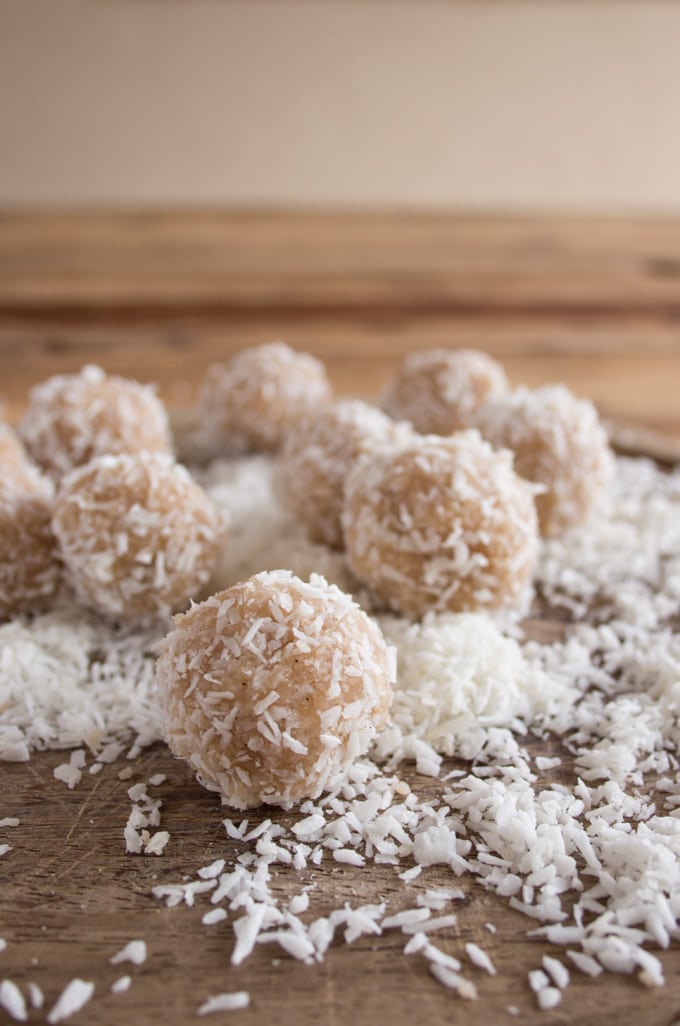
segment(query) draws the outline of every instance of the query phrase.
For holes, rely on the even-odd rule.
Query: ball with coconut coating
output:
[[[542,490],[536,497],[541,533],[547,536],[555,535],[586,520],[604,496],[614,471],[614,462],[605,433],[592,402],[576,398],[566,387],[559,385],[530,390],[522,388],[501,399],[485,403],[476,414],[476,422],[482,434],[496,447],[504,447],[514,451],[516,471],[523,477],[541,486]]]
[[[30,459],[16,432],[8,424],[0,423],[0,474],[4,482],[14,488],[40,491],[45,489],[47,481]]]
[[[216,446],[233,453],[256,451],[273,452],[280,448],[289,430],[307,413],[330,399],[331,389],[323,364],[311,355],[295,351],[283,342],[275,342],[241,350],[226,364],[211,367],[202,386],[200,397],[202,431],[210,433],[215,439]]]
[[[305,419],[291,429],[275,469],[274,485],[284,507],[302,523],[310,539],[340,550],[344,545],[341,522],[345,479],[358,459],[378,446],[394,443],[409,430],[405,424],[398,425],[375,407],[357,400],[344,400],[320,408],[316,414]]]
[[[508,383],[502,366],[487,354],[474,350],[458,350],[436,349],[411,353],[404,360],[395,377],[389,384],[382,398],[382,408],[395,419],[410,421],[416,430],[424,434],[447,435],[470,426],[473,413],[487,399],[505,394],[508,390]]]
[[[24,612],[36,611],[46,606],[59,587],[62,574],[55,539],[50,526],[53,504],[53,489],[50,481],[42,477],[29,464],[28,473],[21,467],[18,474],[4,473],[0,485],[0,617],[5,618]]]
[[[90,365],[83,368],[79,374],[54,376],[31,390],[27,409],[20,426],[20,433],[33,459],[55,479],[101,455],[144,451],[170,453],[172,447],[167,415],[164,407],[152,388],[124,378],[106,374],[100,368]]]
[[[514,607],[523,609],[530,595],[530,583],[537,553],[537,521],[532,487],[514,472],[510,452],[496,452],[472,429],[448,437],[424,436],[394,451],[380,451],[364,458],[347,478],[343,521],[349,566],[389,609],[417,618],[429,610],[465,611]]]
[[[347,595],[314,574],[307,584],[287,571],[263,572],[214,596],[175,618],[175,627],[163,642],[157,670],[167,741],[173,753],[191,764],[204,786],[221,793],[224,802],[240,810],[265,804],[288,806],[338,786],[352,762],[366,751],[377,731],[387,724],[395,663],[378,627]]]
[[[122,619],[151,619],[185,607],[192,597],[197,597],[208,580],[225,537],[225,526],[218,508],[185,469],[166,456],[148,453],[102,456],[64,477],[56,497],[53,526],[70,582],[80,600],[103,614]]]

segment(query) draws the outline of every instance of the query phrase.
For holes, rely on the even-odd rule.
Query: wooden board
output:
[[[0,957],[0,977],[39,982],[50,1005],[66,982],[75,976],[96,982],[96,997],[73,1022],[97,1026],[184,1024],[194,1021],[195,1008],[210,994],[245,989],[251,993],[252,1008],[233,1016],[234,1021],[261,1026],[317,1026],[322,1023],[344,1026],[387,1020],[395,1024],[458,1022],[479,1026],[515,1021],[506,1008],[515,1004],[528,1026],[551,1023],[593,1026],[612,1016],[634,1026],[670,1026],[679,1007],[680,950],[661,953],[668,985],[652,993],[630,978],[607,975],[594,982],[575,971],[561,1006],[548,1014],[537,1010],[527,983],[527,972],[538,967],[544,952],[559,956],[561,951],[526,936],[532,923],[494,896],[439,867],[431,867],[415,885],[404,888],[392,867],[355,868],[330,864],[300,874],[277,866],[274,892],[283,899],[314,883],[313,906],[319,915],[342,905],[386,901],[393,910],[409,906],[426,886],[461,886],[468,896],[456,906],[459,925],[436,936],[438,946],[465,962],[464,943],[472,940],[485,948],[499,971],[495,978],[472,968],[465,972],[479,987],[479,1001],[465,1003],[432,979],[423,960],[401,954],[406,939],[398,930],[360,939],[350,946],[334,944],[321,965],[303,966],[271,946],[261,946],[237,969],[229,964],[234,935],[230,924],[202,927],[201,915],[212,906],[199,900],[194,908],[167,909],[149,893],[159,883],[176,882],[217,858],[233,859],[239,851],[220,825],[226,811],[159,745],[134,762],[134,782],[163,771],[169,780],[155,791],[164,799],[163,826],[172,832],[169,846],[160,858],[125,855],[122,832],[131,806],[126,793],[131,781],[119,781],[117,764],[70,790],[52,778],[52,769],[64,758],[63,753],[36,755],[29,764],[3,766],[3,815],[18,815],[22,824],[8,832],[15,850],[3,859],[2,932],[10,943]],[[133,938],[145,938],[150,953],[143,967],[109,965],[109,958]],[[421,797],[432,795],[442,785],[408,771],[404,774]],[[128,994],[110,995],[109,985],[125,972],[134,978]],[[268,810],[267,817],[290,822],[290,816]],[[557,779],[569,779],[566,761]],[[266,814],[257,812],[249,817],[254,825]],[[542,745],[540,750],[553,755],[558,749]],[[498,930],[492,935],[484,925],[490,921]],[[226,1015],[209,1021],[233,1021]]]
[[[104,310],[121,314],[142,308],[167,311],[308,310],[414,311],[502,316],[513,310],[581,310],[587,315],[605,310],[649,311],[672,319],[680,306],[680,222],[677,217],[638,217],[510,216],[436,212],[230,212],[210,211],[109,213],[6,213],[0,217],[0,310],[33,314],[37,311]]]
[[[324,357],[340,391],[374,396],[404,351],[449,343],[487,349],[504,360],[514,381],[536,384],[560,379],[596,398],[605,412],[680,437],[679,223],[665,220],[457,217],[190,215],[5,216],[0,222],[0,350],[4,356],[1,387],[13,416],[19,413],[30,383],[94,360],[115,371],[157,381],[172,402],[188,401],[207,364],[246,344],[281,336]],[[526,936],[527,920],[467,880],[458,881],[467,893],[457,928],[437,941],[453,955],[470,939],[485,947],[500,971],[495,978],[475,971],[481,1001],[464,1004],[431,979],[422,960],[402,957],[403,937],[393,932],[333,947],[322,965],[304,967],[268,948],[260,948],[238,971],[230,966],[232,927],[223,923],[206,930],[199,921],[204,908],[167,910],[148,893],[155,883],[174,881],[218,857],[233,858],[237,849],[224,833],[220,804],[158,745],[134,763],[134,781],[164,771],[169,780],[158,789],[172,842],[161,858],[125,856],[122,832],[131,805],[115,764],[70,791],[51,774],[64,755],[46,752],[24,765],[3,765],[0,816],[19,816],[21,825],[5,833],[15,850],[0,861],[3,880],[0,932],[9,945],[0,955],[0,976],[44,986],[48,1007],[66,981],[76,975],[96,982],[96,998],[73,1022],[99,1026],[191,1023],[197,1005],[211,992],[246,989],[253,995],[251,1009],[214,1020],[290,1026],[461,1022],[477,1026],[515,1021],[505,1009],[517,1005],[523,1022],[589,1026],[615,1016],[634,1026],[670,1026],[680,1015],[680,950],[662,953],[668,987],[651,994],[634,981],[609,975],[594,982],[576,973],[562,1005],[550,1014],[537,1011],[525,978],[548,948]],[[276,893],[287,895],[313,881],[318,909],[382,900],[405,905],[418,889],[404,890],[389,867],[333,866],[301,875],[277,869]],[[108,957],[135,936],[148,940],[149,960],[140,968],[109,966]],[[109,995],[109,983],[128,970],[134,979],[129,994]],[[407,778],[424,798],[441,785],[408,770]],[[433,866],[427,883],[450,884],[450,874]],[[560,632],[561,624],[543,622],[537,631]],[[569,757],[564,757],[558,780],[570,776]]]

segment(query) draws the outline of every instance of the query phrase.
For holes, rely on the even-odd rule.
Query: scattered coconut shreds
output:
[[[475,999],[476,987],[461,972],[460,960],[432,945],[430,934],[464,925],[465,906],[457,903],[477,884],[527,916],[527,934],[564,949],[566,960],[582,974],[627,973],[649,988],[664,985],[662,966],[654,951],[680,939],[680,637],[672,627],[680,602],[680,469],[666,475],[649,461],[620,459],[608,506],[583,527],[543,543],[535,582],[541,598],[565,611],[564,635],[549,644],[531,640],[519,625],[481,614],[429,614],[417,625],[395,616],[378,616],[387,640],[397,648],[399,668],[391,724],[380,734],[369,757],[355,763],[334,791],[304,803],[286,822],[224,819],[230,853],[191,873],[174,866],[178,879],[161,879],[152,894],[170,907],[202,903],[205,929],[227,920],[235,933],[231,961],[236,967],[265,942],[308,965],[321,961],[334,943],[401,930],[405,956],[417,955],[435,979],[464,999]],[[54,774],[71,788],[87,786],[91,774],[124,755],[131,759],[161,736],[153,682],[153,648],[166,630],[112,627],[63,598],[54,612],[0,624],[0,760],[25,761],[41,749],[74,749]],[[316,571],[355,595],[370,612],[370,596],[358,590],[340,554],[310,543],[282,511],[270,491],[271,461],[260,457],[213,464],[201,472],[201,482],[230,517],[230,535],[213,582],[216,591],[263,569],[284,565],[303,578]],[[403,901],[318,910],[302,873],[324,867],[337,874],[370,871],[371,864],[389,866],[404,886]],[[161,826],[161,800],[148,793],[165,782],[164,773],[129,787],[131,809],[123,832],[128,853],[160,855],[170,836]],[[542,1011],[556,1007],[571,977],[562,960],[547,955],[528,981]],[[74,979],[49,1014],[50,1024],[64,1020],[90,1000],[94,985]],[[398,774],[404,761],[442,782],[436,797],[423,801]],[[19,1022],[26,1003],[15,983],[0,984],[0,1004]],[[242,992],[209,998],[197,1014],[247,1007],[248,995]],[[281,902],[274,877],[293,872],[302,892]],[[464,948],[471,964],[493,975],[493,962],[482,948],[469,942]],[[550,740],[549,754],[529,755],[525,737]],[[451,755],[469,764],[452,770],[442,761]],[[117,774],[122,781],[137,776],[129,764]],[[137,940],[112,959],[138,961],[126,953]],[[111,988],[123,992],[125,976]],[[19,825],[7,816],[0,827]]]
[[[153,646],[164,633],[163,626],[148,630],[113,627],[63,596],[56,610],[32,618],[20,617],[0,625],[0,760],[26,761],[33,750],[78,748],[84,745],[96,754],[110,744],[124,741],[133,754],[161,737],[160,716],[154,699]]]
[[[4,938],[0,938],[0,952],[3,952],[7,947],[7,942]]]
[[[133,804],[123,832],[127,854],[161,855],[169,841],[170,835],[168,831],[162,830],[152,832],[147,828],[160,826],[161,816],[160,810],[163,803],[161,799],[151,799],[147,792],[145,783],[138,783],[128,789],[128,796]]]
[[[69,1018],[84,1007],[90,1000],[94,992],[94,983],[75,978],[69,982],[47,1016],[47,1022],[52,1026]]]
[[[126,946],[109,958],[110,964],[117,965],[126,962],[130,962],[136,965],[141,965],[146,961],[147,955],[147,946],[145,940],[133,940],[124,945]]]
[[[54,769],[53,775],[56,779],[66,783],[69,789],[73,789],[78,782],[82,779],[82,770],[86,762],[86,754],[84,750],[79,749],[72,752],[68,762],[61,764]]]
[[[128,991],[131,985],[132,979],[130,975],[124,975],[113,982],[110,988],[111,992],[115,994],[124,993]]]
[[[229,993],[224,993],[209,997],[197,1010],[197,1015],[206,1015],[216,1012],[240,1010],[249,1007],[250,1003],[250,996],[248,992],[244,991]]]

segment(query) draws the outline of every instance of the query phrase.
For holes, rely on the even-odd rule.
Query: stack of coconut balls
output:
[[[286,806],[335,786],[387,722],[395,671],[393,655],[374,620],[348,596],[316,575],[306,583],[279,567],[206,598],[204,593],[222,547],[229,544],[222,515],[185,467],[174,461],[166,411],[152,389],[87,366],[79,375],[54,377],[33,390],[18,434],[0,425],[0,517],[0,611],[4,617],[41,609],[66,591],[105,618],[145,623],[175,613],[174,626],[161,645],[156,672],[168,743],[226,803],[241,810],[264,802]],[[359,401],[334,399],[323,364],[311,356],[277,343],[246,349],[207,374],[198,401],[203,448],[221,456],[263,452],[274,454],[274,483],[281,502],[314,541],[345,552],[348,565],[375,607],[417,619],[428,611],[528,610],[540,534],[552,535],[578,525],[592,513],[606,489],[614,463],[594,408],[562,387],[511,391],[502,368],[486,354],[464,350],[419,352],[408,357],[384,394],[380,408]]]

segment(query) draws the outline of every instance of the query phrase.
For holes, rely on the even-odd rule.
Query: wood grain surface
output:
[[[481,347],[504,361],[514,382],[532,385],[560,380],[595,400],[609,416],[637,421],[680,437],[677,396],[680,377],[680,219],[665,218],[506,217],[456,214],[284,213],[233,212],[28,214],[0,212],[0,350],[4,357],[0,388],[14,416],[32,383],[43,376],[96,360],[107,368],[157,382],[171,401],[186,399],[209,365],[244,345],[282,338],[323,357],[340,392],[374,396],[403,354],[415,348],[445,345]]]
[[[74,370],[89,360],[158,384],[172,403],[188,403],[207,365],[242,346],[278,337],[323,356],[341,393],[375,396],[403,353],[418,347],[462,345],[486,349],[504,361],[514,382],[565,381],[615,419],[663,432],[671,445],[680,437],[680,222],[665,219],[511,218],[443,215],[185,214],[4,215],[0,220],[0,350],[3,356],[1,389],[12,417],[20,412],[29,385],[55,372]],[[209,993],[246,989],[252,994],[250,1009],[213,1018],[262,1026],[448,1023],[488,1026],[516,1021],[506,1010],[515,1004],[528,1026],[589,1026],[616,1018],[632,1026],[670,1026],[680,1020],[680,951],[661,953],[669,985],[652,994],[630,979],[607,975],[595,982],[575,972],[562,1004],[552,1012],[538,1012],[525,978],[549,948],[527,937],[528,920],[465,879],[457,881],[467,892],[456,928],[437,939],[445,951],[458,956],[469,939],[485,947],[500,971],[495,978],[473,970],[481,1000],[466,1004],[432,980],[423,961],[401,956],[404,938],[396,932],[333,946],[322,965],[307,968],[265,946],[237,970],[228,964],[233,940],[231,925],[201,926],[202,907],[168,910],[149,895],[152,885],[179,880],[217,857],[234,858],[237,846],[225,836],[219,803],[158,745],[133,762],[134,781],[118,780],[119,763],[69,790],[51,774],[64,755],[46,752],[24,765],[3,765],[0,816],[17,816],[22,823],[2,835],[15,849],[1,861],[0,933],[9,943],[0,956],[0,976],[42,985],[49,1005],[73,975],[96,982],[96,998],[72,1021],[95,1026],[186,1024]],[[284,897],[313,882],[316,910],[385,899],[395,911],[426,885],[451,884],[450,874],[436,867],[406,890],[389,867],[332,866],[299,874],[277,868],[275,890]],[[160,858],[126,856],[122,834],[130,806],[126,788],[158,771],[169,777],[158,790],[171,843]],[[135,936],[148,940],[150,958],[140,967],[109,966],[109,957]],[[441,785],[410,770],[405,774],[415,791],[425,798]],[[125,971],[134,977],[129,994],[113,996],[107,988]],[[571,763],[559,747],[564,762],[553,779],[570,781]],[[563,625],[542,622],[533,629],[554,636]],[[540,752],[555,754],[555,744],[541,743]]]

